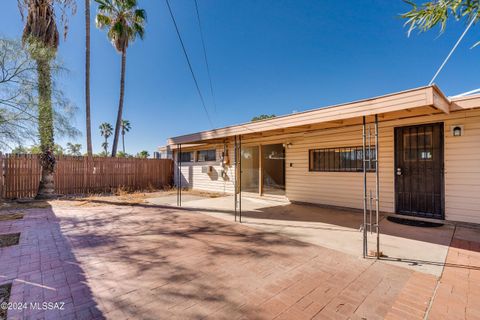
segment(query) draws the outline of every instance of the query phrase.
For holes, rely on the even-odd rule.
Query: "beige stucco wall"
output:
[[[383,122],[380,118],[379,132],[380,210],[387,212],[394,212],[394,127],[427,123],[444,122],[445,160],[445,215],[447,220],[462,221],[480,223],[480,110],[454,111],[450,115],[440,114]],[[356,208],[363,208],[363,174],[354,172],[308,172],[308,149],[334,147],[362,146],[362,126],[351,126],[341,128],[323,130],[264,138],[244,139],[244,145],[254,144],[292,143],[286,150],[286,196],[292,201],[297,201],[347,207]],[[231,165],[227,171],[230,178],[226,181],[220,177],[214,179],[201,171],[201,167],[206,163],[193,163],[182,166],[182,173],[191,188],[211,191],[232,193],[234,177],[233,162],[233,146],[230,142]],[[464,125],[464,136],[452,138],[450,129],[451,125]],[[374,190],[374,174],[369,173],[368,188]],[[224,145],[217,145],[217,153],[221,154]],[[219,161],[213,165],[216,170],[220,170],[221,166]]]

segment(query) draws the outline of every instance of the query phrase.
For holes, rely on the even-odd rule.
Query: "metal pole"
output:
[[[176,169],[177,173],[177,179],[176,183],[177,187],[176,193],[177,197],[177,206],[179,206],[179,191],[180,173],[180,163],[179,165],[181,154],[180,156],[179,149],[179,144],[177,144],[177,162],[176,160],[177,165]]]
[[[368,124],[368,147],[367,151],[368,157],[368,164],[367,175],[370,170],[371,170],[372,166],[372,131],[371,124],[372,123]],[[369,188],[369,219],[368,223],[370,234],[374,233],[373,232],[373,197],[371,188]]]
[[[379,258],[380,254],[380,237],[379,214],[379,160],[379,142],[378,119],[378,115],[375,115],[375,158],[376,186],[376,216],[377,246],[377,259]]]
[[[363,207],[363,221],[364,219],[363,228],[363,257],[365,258],[367,255],[367,231],[366,227],[367,217],[367,178],[366,165],[367,163],[365,159],[366,157],[366,119],[364,115],[363,118],[363,128],[362,132],[363,148],[363,189],[364,202]]]
[[[234,188],[234,197],[235,215],[234,213],[235,223],[237,220],[237,190],[238,192],[237,185],[238,175],[239,169],[238,171],[237,154],[238,150],[237,143],[237,136],[235,136],[234,139],[234,161],[235,169]]]
[[[239,181],[239,221],[241,224],[242,220],[242,189],[241,191],[242,183],[241,175],[242,171],[242,157],[241,153],[242,147],[242,139],[240,134],[239,139],[239,164],[240,168]]]
[[[181,170],[182,159],[181,157],[182,151],[182,146],[183,145],[179,144],[180,159],[179,162],[180,166],[179,167],[179,201],[179,205],[181,208],[182,204],[182,187]]]

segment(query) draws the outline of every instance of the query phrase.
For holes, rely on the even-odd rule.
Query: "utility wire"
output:
[[[212,96],[214,108],[215,112],[217,108],[216,105],[216,101],[213,88],[212,79],[209,66],[204,38],[203,31],[200,18],[197,0],[194,0],[197,18],[199,28],[200,32],[201,40],[203,48],[205,62],[210,86],[210,91]]]
[[[428,85],[432,85],[436,78],[448,61],[451,56],[458,46],[470,28],[472,26],[476,19],[476,15],[475,15],[468,25],[465,30],[459,38],[445,59],[431,80]]]
[[[205,112],[209,122],[212,128],[214,127],[206,106],[205,101],[202,94],[196,77],[194,72],[188,55],[183,41],[181,36],[173,13],[170,5],[169,0],[165,0],[166,3],[176,31],[178,38],[180,42],[186,59],[193,79],[198,93],[202,103],[203,108]]]
[[[480,93],[480,88],[479,88],[469,91],[459,94],[452,96],[449,97],[452,98],[462,97],[478,93],[479,91]]]

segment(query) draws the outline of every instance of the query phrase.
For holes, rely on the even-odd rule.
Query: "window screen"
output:
[[[203,150],[197,151],[197,161],[200,162],[212,161],[216,161],[216,150],[212,149],[214,150]]]
[[[344,147],[340,148],[333,148],[315,149],[309,150],[309,171],[332,172],[358,172],[363,171],[363,147]],[[375,159],[375,149],[371,149],[370,153],[367,152],[367,159]],[[367,167],[367,171],[375,171],[375,161],[370,161],[370,167]]]

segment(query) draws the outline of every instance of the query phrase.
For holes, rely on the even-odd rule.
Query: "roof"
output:
[[[265,120],[257,121],[235,125],[168,138],[167,145],[200,143],[208,140],[223,139],[237,135],[244,135],[268,131],[336,121],[340,123],[344,120],[366,116],[381,115],[405,110],[410,112],[412,109],[430,107],[439,112],[448,113],[451,111],[472,107],[480,106],[480,95],[473,97],[465,97],[449,100],[436,85],[431,85],[362,100],[342,104],[324,107],[277,117]]]

